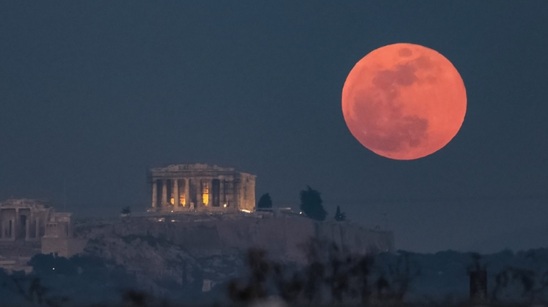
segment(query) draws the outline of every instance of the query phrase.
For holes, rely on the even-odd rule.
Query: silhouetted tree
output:
[[[421,274],[420,270],[417,266],[412,259],[412,254],[409,252],[399,250],[397,260],[393,265],[388,267],[388,275],[390,282],[392,286],[392,296],[395,300],[400,302],[403,301],[404,297],[407,293],[413,280]]]
[[[351,255],[342,250],[335,244],[330,244],[326,241],[312,240],[303,246],[308,263],[297,267],[273,261],[267,258],[264,250],[252,249],[248,251],[247,264],[249,271],[248,277],[233,279],[229,282],[227,287],[229,298],[235,303],[245,306],[250,303],[255,306],[262,306],[266,299],[274,294],[282,298],[288,306],[322,306],[329,302],[339,306],[343,304],[367,304],[370,299],[373,285],[368,282],[374,259],[370,256]],[[390,288],[385,279],[374,285],[386,292],[385,288]]]
[[[250,275],[248,281],[234,279],[229,282],[227,287],[229,296],[230,299],[235,302],[242,303],[251,302],[265,299],[267,296],[267,291],[266,282],[271,272],[272,263],[266,258],[266,251],[259,249],[249,249],[247,256],[247,264],[250,269]]]
[[[335,212],[335,217],[334,217],[336,221],[342,221],[346,220],[346,216],[344,212],[341,212],[340,207],[341,206],[337,206],[336,213]]]
[[[319,192],[313,189],[309,186],[307,186],[307,189],[300,192],[300,209],[309,217],[315,220],[321,221],[325,220],[327,213],[324,209],[322,205],[322,200]]]
[[[122,295],[123,305],[126,306],[148,306],[147,302],[149,299],[149,295],[146,293],[141,291],[135,290],[126,290]]]
[[[126,216],[130,214],[131,212],[131,208],[129,206],[125,206],[127,207],[122,208],[121,213],[122,216]]]
[[[266,193],[262,195],[259,200],[257,206],[258,209],[267,209],[272,208],[272,201],[270,196],[269,193]]]

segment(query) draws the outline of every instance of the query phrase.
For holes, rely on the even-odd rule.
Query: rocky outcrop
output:
[[[160,297],[168,295],[172,298],[175,289],[182,297],[201,292],[205,281],[209,288],[220,282],[227,280],[237,275],[241,266],[240,257],[234,254],[212,255],[205,257],[196,257],[191,255],[181,246],[168,239],[164,235],[118,232],[118,227],[111,227],[109,232],[103,230],[100,234],[89,236],[87,245],[85,249],[86,254],[109,260],[124,267],[127,271],[135,276],[136,280],[143,290]]]
[[[174,289],[187,289],[189,293],[199,291],[209,291],[217,285],[239,275],[243,269],[243,254],[251,248],[265,250],[271,260],[286,263],[306,263],[305,247],[312,239],[334,243],[342,247],[349,253],[362,254],[391,250],[393,245],[392,233],[375,230],[368,230],[349,223],[333,222],[318,223],[299,215],[274,216],[270,214],[254,213],[256,214],[226,214],[218,215],[180,214],[133,217],[110,220],[85,221],[78,224],[75,231],[78,237],[88,239],[85,253],[110,260],[124,267],[135,275],[140,284],[149,292],[161,295]]]

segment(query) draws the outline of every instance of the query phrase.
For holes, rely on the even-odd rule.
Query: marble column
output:
[[[210,180],[209,178],[204,180],[204,187],[207,187],[207,206],[211,207],[213,202],[212,188],[211,179]]]
[[[173,179],[173,188],[174,206],[175,208],[179,208],[180,207],[180,203],[179,188],[178,179]]]
[[[18,235],[18,226],[19,210],[17,207],[15,210],[15,216],[13,225],[12,238],[14,240],[16,240]]]
[[[156,208],[157,206],[157,201],[158,197],[157,192],[157,181],[155,180],[153,180],[152,185],[152,208]]]
[[[40,240],[40,234],[39,230],[40,226],[40,220],[38,216],[35,216],[35,235],[36,239]]]
[[[223,178],[219,179],[219,202],[221,207],[224,207],[225,203],[226,205],[225,189],[224,184],[225,186],[225,180],[226,179]]]
[[[227,184],[229,194],[227,196],[227,201],[228,205],[233,209],[231,210],[237,210],[236,192],[235,187],[234,178],[231,178],[226,182]]]
[[[11,220],[11,218],[8,222],[8,235],[10,240],[14,240],[14,220]]]
[[[196,208],[202,207],[203,205],[202,198],[203,194],[203,190],[202,181],[203,180],[199,179],[195,181],[197,181],[196,188],[197,192],[196,199]]]
[[[161,205],[162,207],[166,207],[168,203],[167,198],[167,180],[162,180],[162,194]]]
[[[190,194],[190,186],[189,182],[190,180],[189,178],[185,178],[184,180],[185,184],[185,200],[186,206],[188,206],[190,208],[191,199]]]
[[[213,179],[209,179],[207,180],[208,190],[208,205],[211,207],[213,207],[214,202],[213,189]]]
[[[30,237],[30,220],[29,215],[26,216],[25,231],[25,241],[28,241]]]
[[[30,229],[33,222],[34,220],[35,222],[35,216],[33,211],[31,209],[30,216],[30,217],[28,221],[26,222],[29,224],[29,228],[30,234],[28,234],[30,238],[36,238],[36,236],[34,232],[35,230],[35,226],[34,229]]]

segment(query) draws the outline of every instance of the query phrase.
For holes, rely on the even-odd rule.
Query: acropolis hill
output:
[[[19,201],[11,200],[0,203],[0,256],[0,264],[11,269],[22,268],[34,253],[50,253],[67,257],[77,254],[97,256],[123,266],[147,287],[156,292],[164,291],[155,281],[168,280],[181,286],[191,283],[202,285],[203,291],[236,275],[242,264],[242,255],[250,248],[259,248],[265,250],[270,258],[284,262],[305,263],[306,257],[303,247],[313,239],[333,243],[352,254],[364,254],[391,251],[393,247],[393,235],[389,231],[368,229],[350,222],[327,221],[318,223],[299,212],[277,208],[265,210],[255,210],[255,176],[229,168],[199,164],[180,164],[150,169],[148,177],[151,188],[151,202],[147,212],[124,214],[118,218],[86,219],[74,219],[69,213],[56,213],[50,205],[30,200]],[[19,252],[6,253],[2,251],[13,250],[16,245]]]
[[[200,250],[218,251],[227,248],[246,249],[252,247],[264,248],[273,254],[296,260],[302,258],[302,252],[299,247],[311,238],[320,238],[348,248],[355,253],[387,251],[392,249],[393,241],[391,233],[364,229],[353,224],[333,222],[317,223],[299,214],[284,210],[255,211],[255,176],[249,173],[239,172],[234,169],[202,164],[179,164],[150,169],[149,176],[152,186],[152,199],[150,211],[156,213],[156,219],[148,217],[148,221],[155,222],[144,227],[143,218],[134,218],[129,222],[124,224],[126,231],[160,233],[166,234],[172,241],[193,249]]]

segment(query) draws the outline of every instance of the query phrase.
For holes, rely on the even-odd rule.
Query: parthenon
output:
[[[165,167],[152,168],[149,173],[149,177],[152,188],[152,197],[151,210],[164,212],[187,211],[219,211],[223,212],[240,211],[253,211],[255,207],[255,175],[237,171],[233,168],[225,168],[214,165],[196,163],[194,164],[178,164]]]

